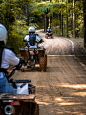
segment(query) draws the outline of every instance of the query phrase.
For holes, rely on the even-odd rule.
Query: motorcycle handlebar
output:
[[[40,41],[35,41],[36,43],[40,43],[45,42],[41,39]],[[23,38],[23,42],[29,42],[31,41],[24,40]]]
[[[10,78],[9,83],[28,83],[32,81],[30,80],[15,80],[11,79]]]
[[[22,70],[22,68],[17,68],[17,66],[14,66],[13,70],[12,71],[9,75],[6,75],[7,79],[9,79],[15,72],[15,70]]]

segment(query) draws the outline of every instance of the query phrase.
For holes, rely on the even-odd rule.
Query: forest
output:
[[[84,47],[86,47],[86,8],[86,1],[84,0],[0,0],[0,23],[4,24],[6,27],[8,31],[8,40],[7,44],[15,49],[15,53],[18,53],[19,48],[24,46],[25,45],[22,41],[25,36],[28,32],[28,27],[33,26],[37,29],[44,29],[44,32],[46,32],[46,29],[50,26],[54,35],[61,36],[69,38],[82,39],[84,40]]]

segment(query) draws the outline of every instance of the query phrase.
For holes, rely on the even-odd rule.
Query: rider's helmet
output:
[[[28,33],[35,33],[35,28],[36,27],[33,26],[29,27],[28,31],[30,32]]]
[[[7,40],[7,30],[4,25],[0,24],[0,44],[2,45],[6,44]]]
[[[50,29],[50,27],[47,28]]]

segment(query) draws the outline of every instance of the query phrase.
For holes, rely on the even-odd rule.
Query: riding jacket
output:
[[[0,68],[4,68],[5,69],[9,68],[9,65],[13,65],[14,66],[19,64],[20,59],[15,56],[15,55],[10,49],[4,48],[2,53],[2,57],[1,66]],[[0,78],[1,78],[5,77],[3,76],[3,72],[0,72]]]
[[[14,66],[19,64],[20,60],[20,59],[16,57],[14,53],[9,49],[0,47],[0,93],[8,93],[15,94],[16,93],[13,87],[9,84],[7,79],[6,76],[6,69],[10,66],[8,65],[13,65]]]

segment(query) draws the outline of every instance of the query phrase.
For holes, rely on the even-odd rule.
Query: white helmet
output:
[[[4,44],[6,44],[7,40],[7,30],[4,25],[0,24],[0,41],[4,41]]]
[[[36,27],[33,26],[29,27],[29,30],[28,28],[29,34],[30,32],[35,33],[35,28]]]
[[[50,29],[50,27],[47,28]]]

